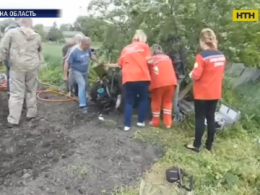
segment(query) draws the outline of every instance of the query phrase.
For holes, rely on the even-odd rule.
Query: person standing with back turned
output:
[[[172,61],[169,56],[165,55],[161,47],[156,49],[152,49],[153,55],[151,59],[150,69],[151,75],[151,83],[150,87],[151,95],[151,102],[152,112],[153,118],[150,124],[155,127],[159,127],[160,123],[160,118],[161,108],[163,108],[163,116],[164,124],[167,128],[171,128],[172,124],[172,116],[173,102],[174,94],[177,84],[177,80]]]
[[[4,62],[5,62],[7,73],[7,85],[8,97],[9,99],[9,76],[10,68],[9,55],[7,55],[7,57]],[[10,25],[6,27],[4,32],[6,33],[10,30],[15,28],[19,28],[20,26],[21,18],[15,18],[15,23]]]
[[[215,127],[215,113],[218,101],[222,95],[222,83],[225,69],[226,59],[222,52],[218,50],[216,34],[209,28],[206,28],[201,31],[200,36],[200,46],[202,50],[199,54],[196,55],[196,61],[193,69],[190,76],[193,81],[194,106],[195,110],[195,139],[193,143],[185,147],[199,153],[202,142],[202,138],[204,133],[205,125],[205,117],[207,121],[207,138],[205,146],[207,150],[211,151],[213,143],[216,130]]]
[[[122,71],[122,78],[123,90],[125,94],[125,99],[124,122],[124,131],[130,130],[131,126],[131,122],[133,113],[133,109],[135,102],[138,96],[139,105],[138,112],[138,118],[137,127],[145,127],[146,112],[147,113],[149,101],[148,100],[149,86],[151,79],[149,71],[148,62],[151,58],[151,52],[149,46],[146,44],[147,38],[146,34],[141,30],[137,30],[132,40],[132,43],[124,47],[118,60],[118,64],[106,64],[107,67],[113,68],[117,67],[121,67]]]
[[[24,97],[26,93],[26,100],[27,112],[26,116],[29,120],[36,117],[37,111],[37,98],[36,98],[38,78],[38,71],[40,66],[43,62],[41,41],[41,36],[32,29],[32,18],[21,18],[21,27],[9,30],[4,36],[1,42],[0,55],[0,63],[9,55],[8,51],[10,51],[10,91],[9,106],[8,127],[12,128],[13,127],[19,124],[22,108]]]
[[[9,85],[10,65],[9,55],[8,55],[4,62],[5,62],[7,73],[7,84],[8,100],[10,96],[9,93]],[[22,18],[15,18],[15,23],[10,25],[9,26],[5,28],[5,33],[10,30],[15,28],[19,28],[20,27],[21,19]],[[26,109],[26,99],[25,97],[23,105],[23,109]]]

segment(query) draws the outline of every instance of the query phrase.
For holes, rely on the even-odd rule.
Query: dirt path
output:
[[[135,142],[132,138],[133,132],[124,132],[117,129],[118,123],[113,119],[117,116],[109,116],[110,120],[103,122],[98,119],[98,112],[92,107],[90,108],[91,114],[85,115],[81,115],[77,110],[77,105],[74,103],[52,103],[38,102],[39,107],[38,116],[35,120],[29,122],[22,118],[20,128],[10,129],[6,128],[6,118],[8,111],[6,94],[1,93],[0,96],[0,195],[77,195],[81,194],[86,195],[93,195],[110,194],[114,188],[124,185],[134,185],[143,172],[147,170],[153,164],[154,160],[162,156],[162,150],[152,146]]]

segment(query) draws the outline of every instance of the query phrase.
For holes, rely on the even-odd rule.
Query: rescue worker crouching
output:
[[[177,80],[172,61],[168,56],[164,54],[161,48],[153,50],[153,55],[150,61],[150,66],[151,82],[150,86],[151,100],[151,105],[153,118],[150,124],[156,127],[159,127],[160,123],[161,108],[163,108],[163,115],[164,125],[169,129],[172,125],[172,116],[173,102],[174,94],[177,84]]]
[[[207,28],[201,31],[200,36],[200,46],[202,50],[199,54],[196,55],[196,61],[193,69],[190,76],[193,81],[194,106],[195,110],[195,138],[193,144],[187,145],[186,144],[186,148],[195,151],[199,153],[202,142],[202,138],[204,133],[205,125],[205,117],[207,121],[207,139],[205,144],[205,148],[210,151],[211,151],[216,131],[215,126],[215,114],[218,101],[222,95],[222,83],[225,69],[226,59],[222,52],[218,50],[217,43],[217,39],[215,33],[211,29]]]
[[[92,53],[90,47],[91,43],[91,39],[88,37],[83,37],[79,44],[73,47],[69,54],[68,58],[67,59],[67,63],[65,63],[64,72],[64,80],[68,82],[68,70],[70,65],[70,76],[74,79],[78,86],[78,96],[79,106],[81,110],[83,113],[87,113],[88,109],[87,99],[86,92],[87,94],[88,78],[88,71],[90,60],[90,59],[96,61],[96,57]]]
[[[24,99],[24,95],[26,99],[27,112],[26,117],[29,119],[35,118],[37,113],[37,100],[36,96],[38,79],[38,71],[40,66],[43,62],[41,51],[42,50],[41,41],[41,36],[32,29],[32,19],[28,18],[22,18],[21,21],[21,27],[9,30],[4,36],[1,42],[0,57],[0,63],[9,55],[8,51],[10,51],[10,91],[9,106],[8,127],[12,127],[19,124]]]

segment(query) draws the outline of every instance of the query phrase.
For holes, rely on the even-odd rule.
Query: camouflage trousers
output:
[[[23,71],[14,70],[13,71],[11,67],[10,72],[10,76],[9,83],[10,81],[9,96],[10,94],[8,105],[9,103],[9,115],[7,119],[9,123],[15,124],[19,124],[21,114],[24,101],[24,97],[26,99],[26,103],[27,111],[26,117],[31,118],[36,117],[37,111],[37,96],[36,98],[38,79],[38,69],[30,70],[22,72]]]

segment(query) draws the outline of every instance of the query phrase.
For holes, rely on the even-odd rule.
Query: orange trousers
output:
[[[172,125],[172,118],[173,100],[174,94],[176,87],[175,85],[170,85],[172,86],[167,86],[154,89],[151,92],[151,102],[152,112],[153,118],[151,122],[153,126],[158,127],[159,127],[160,123],[160,116],[161,110],[163,107],[163,115],[164,125],[168,128],[170,128]]]

